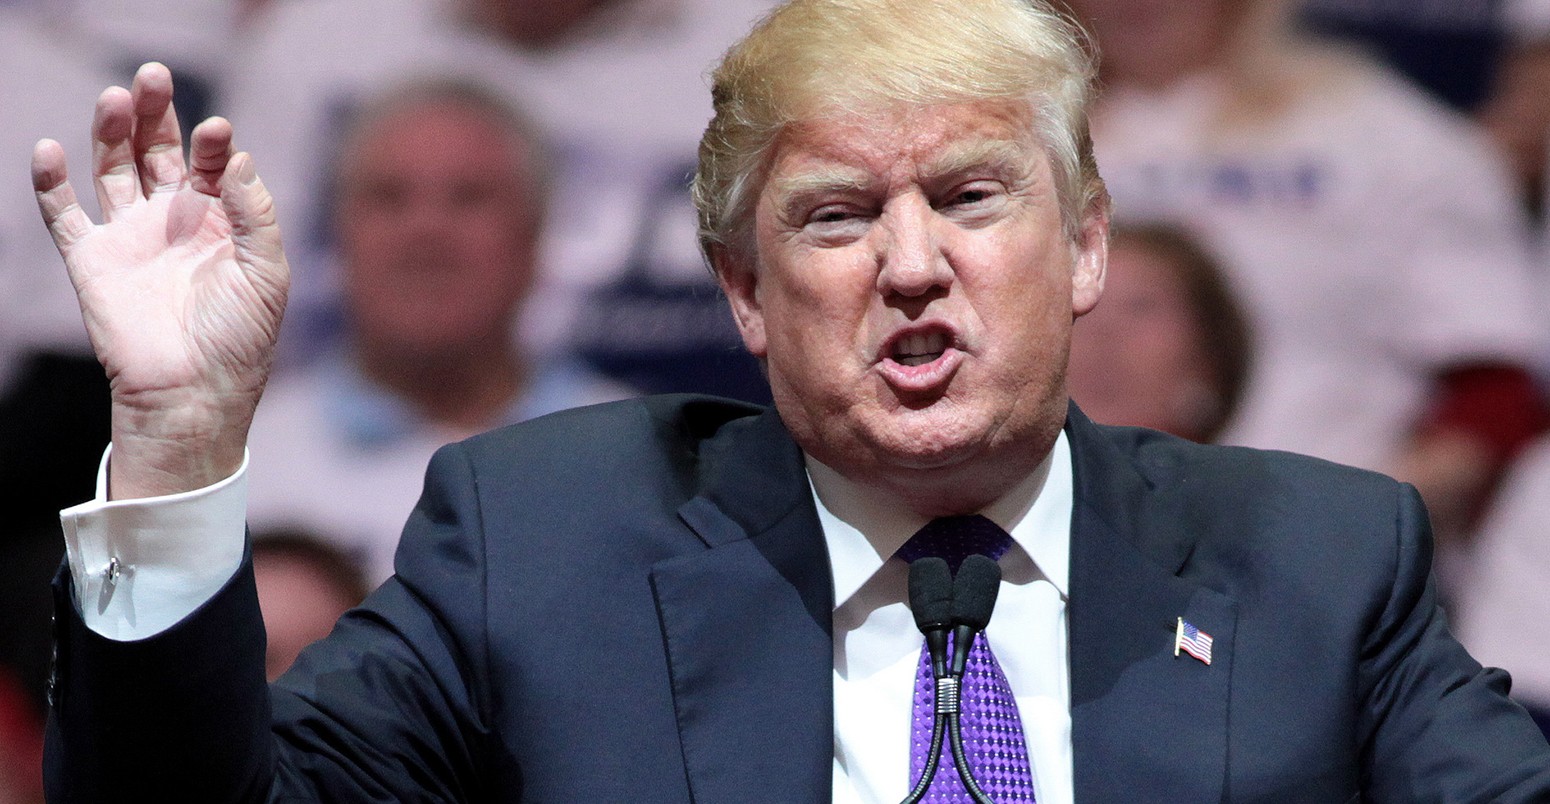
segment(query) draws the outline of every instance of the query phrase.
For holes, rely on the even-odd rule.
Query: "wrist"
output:
[[[108,474],[108,497],[115,500],[161,496],[204,488],[231,476],[242,465],[247,435],[256,400],[219,405],[179,404],[145,407],[114,402],[112,414],[112,454]]]

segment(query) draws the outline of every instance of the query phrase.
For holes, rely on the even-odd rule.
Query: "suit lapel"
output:
[[[1217,801],[1222,799],[1226,771],[1227,721],[1236,609],[1233,600],[1179,576],[1193,543],[1176,494],[1154,486],[1134,460],[1120,450],[1073,406],[1067,423],[1074,455],[1076,492],[1072,528],[1069,627],[1072,692],[1071,708],[1076,800],[1081,801],[1135,800]],[[1180,616],[1213,638],[1210,665],[1183,653],[1174,655],[1175,625]]]
[[[822,535],[798,451],[773,410],[760,416],[731,423],[701,449],[701,494],[680,508],[679,517],[700,536],[708,549],[666,559],[653,565],[651,578],[671,673],[674,698],[691,796],[697,801],[820,801],[829,798],[832,782],[832,583]]]

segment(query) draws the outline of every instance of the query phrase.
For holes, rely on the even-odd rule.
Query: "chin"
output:
[[[935,415],[927,411],[911,411],[905,414],[893,416],[872,429],[869,440],[880,464],[916,471],[946,469],[965,464],[990,451],[1003,435],[1001,425],[985,416]]]

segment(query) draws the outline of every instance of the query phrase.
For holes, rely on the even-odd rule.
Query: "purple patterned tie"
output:
[[[971,648],[962,685],[961,699],[963,740],[969,765],[980,788],[997,804],[1035,801],[1029,758],[1015,699],[983,633],[977,635]],[[981,515],[942,517],[927,524],[896,552],[906,563],[928,555],[944,558],[954,574],[966,556],[979,553],[998,560],[1010,547],[1011,538],[1003,529]],[[928,651],[922,648],[914,692],[910,785],[919,778],[928,756],[933,724],[935,688]],[[931,804],[974,804],[956,769],[950,751],[945,746],[932,784],[922,801]]]

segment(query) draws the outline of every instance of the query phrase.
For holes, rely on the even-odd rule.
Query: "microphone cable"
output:
[[[957,688],[958,680],[947,675],[947,637],[952,624],[952,603],[953,591],[950,570],[945,560],[938,557],[923,557],[911,562],[909,576],[909,593],[910,607],[917,626],[925,636],[936,691],[932,733],[928,754],[921,777],[901,804],[917,804],[929,789],[939,763],[949,713],[956,710],[958,699]]]
[[[935,701],[931,742],[921,777],[901,804],[917,804],[929,789],[939,764],[945,730],[957,770],[967,791],[976,804],[995,804],[978,785],[969,766],[962,740],[960,694],[962,681],[973,640],[988,624],[999,589],[1001,574],[999,565],[987,556],[975,554],[967,556],[953,579],[944,559],[932,557],[918,559],[910,564],[909,587],[910,606],[917,625],[925,637],[935,685]],[[949,629],[952,634],[952,656],[949,662],[946,655]]]
[[[953,653],[949,674],[961,682],[974,638],[988,625],[999,590],[1001,572],[997,562],[984,555],[974,554],[965,558],[953,581],[952,617],[953,625]],[[978,785],[970,768],[963,744],[961,725],[961,709],[955,700],[948,724],[948,735],[955,766],[967,791],[976,804],[995,804]]]

